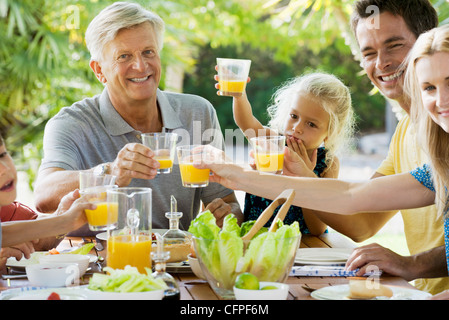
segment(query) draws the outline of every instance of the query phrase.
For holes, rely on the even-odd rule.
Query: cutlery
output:
[[[317,290],[317,288],[313,288],[305,285],[302,285],[301,288],[302,288],[308,292],[311,293],[316,290]]]
[[[9,280],[18,279],[23,279],[27,278],[27,275],[25,274],[15,274],[13,275],[2,275],[2,279],[6,280],[11,279]]]

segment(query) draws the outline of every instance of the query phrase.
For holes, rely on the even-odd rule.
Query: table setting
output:
[[[17,261],[12,257],[7,261],[8,274],[2,276],[0,291],[0,300],[20,299],[81,300],[157,300],[165,299],[222,300],[254,300],[297,299],[334,300],[347,299],[351,290],[350,282],[356,271],[347,271],[344,266],[354,247],[332,247],[332,237],[325,234],[319,237],[301,234],[297,222],[286,226],[283,221],[294,196],[294,190],[284,190],[264,211],[257,220],[245,222],[239,225],[233,213],[225,217],[222,228],[217,226],[214,215],[207,210],[199,214],[192,222],[187,231],[179,230],[179,221],[183,214],[177,211],[176,199],[171,195],[170,212],[165,213],[169,223],[169,229],[151,229],[151,188],[120,188],[108,185],[100,190],[92,190],[90,200],[103,202],[108,214],[100,219],[93,219],[88,223],[92,231],[101,231],[88,242],[82,238],[77,247],[56,248],[45,252],[34,252],[30,258]],[[403,279],[393,279],[402,286],[389,289],[390,296],[371,298],[392,299],[426,299],[429,295],[415,289]],[[374,270],[365,275],[363,286],[367,287],[372,279],[385,281],[381,270]],[[269,227],[264,227],[279,205],[280,209]],[[256,279],[252,285],[239,279],[244,277]],[[308,247],[307,243],[313,243],[316,247]]]

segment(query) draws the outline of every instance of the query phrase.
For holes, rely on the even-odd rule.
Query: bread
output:
[[[170,252],[170,256],[167,262],[167,263],[176,262],[181,262],[187,260],[187,257],[190,253],[190,242],[185,242],[187,243],[175,244],[168,244],[164,245],[164,251],[168,251]],[[156,244],[153,244],[152,249],[153,253],[157,251],[157,247]]]
[[[348,298],[353,299],[369,299],[381,296],[392,297],[393,293],[390,288],[372,280],[368,278],[363,280],[357,280],[353,279],[349,280],[349,294]]]

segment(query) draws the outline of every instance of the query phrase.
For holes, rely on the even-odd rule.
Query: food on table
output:
[[[164,250],[170,252],[170,258],[166,261],[169,262],[179,262],[187,260],[187,257],[190,252],[191,247],[190,243],[181,243],[177,244],[165,244],[164,246]],[[156,248],[153,248],[153,251],[156,251]]]
[[[237,276],[235,284],[235,287],[240,289],[255,290],[259,290],[259,282],[258,278],[254,275],[250,273],[246,272],[241,274]]]
[[[106,267],[103,270],[109,274],[94,273],[89,282],[88,289],[93,290],[97,290],[107,292],[118,292],[122,293],[133,292],[141,292],[157,290],[164,290],[168,287],[162,279],[155,279],[152,275],[152,270],[147,268],[146,274],[140,273],[137,268],[127,265],[123,270]]]
[[[348,298],[353,299],[370,299],[381,296],[392,297],[393,293],[391,289],[379,283],[376,283],[371,279],[368,278],[363,280],[349,279],[349,294]]]
[[[60,252],[55,248],[52,249],[48,251],[48,254],[52,255],[57,254],[79,254],[83,255],[87,254],[91,251],[95,244],[93,243],[89,243],[82,246],[77,249],[73,250],[69,252]]]
[[[236,217],[232,214],[227,215],[224,220],[222,230],[217,226],[215,216],[208,210],[199,214],[192,222],[188,231],[194,235],[196,255],[214,278],[219,280],[223,288],[232,290],[237,276],[242,273],[249,272],[257,276],[260,281],[284,281],[283,277],[287,274],[286,270],[294,258],[299,244],[298,237],[300,233],[298,221],[285,226],[281,220],[279,226],[276,232],[267,232],[266,228],[255,235],[247,247],[241,237],[246,234],[254,222],[244,223],[239,227]]]
[[[60,295],[58,293],[54,292],[53,292],[48,296],[47,300],[61,300]]]
[[[263,287],[262,286],[261,290],[272,290],[277,289],[279,288],[273,285],[268,285]]]

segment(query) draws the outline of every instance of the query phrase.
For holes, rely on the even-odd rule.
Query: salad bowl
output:
[[[191,225],[189,230],[193,235],[194,249],[203,273],[211,288],[223,299],[235,299],[233,288],[237,277],[241,273],[249,272],[256,276],[260,281],[279,282],[285,282],[288,277],[295,258],[296,252],[300,243],[301,235],[297,221],[290,225],[285,225],[281,222],[279,228],[273,232],[262,230],[250,240],[245,240],[241,237],[247,233],[243,225],[239,227],[232,213],[225,218],[222,229],[215,225],[215,219],[211,213],[206,211],[198,216]]]

